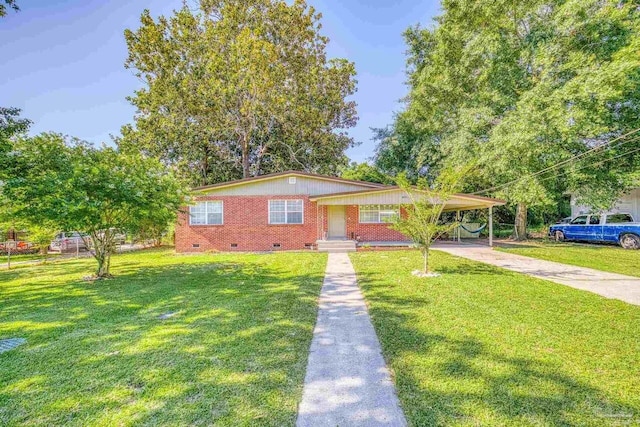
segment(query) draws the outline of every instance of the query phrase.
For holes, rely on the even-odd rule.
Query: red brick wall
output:
[[[388,224],[384,223],[378,224],[364,223],[366,224],[359,223],[359,215],[358,206],[352,205],[346,207],[347,223],[347,237],[351,239],[352,237],[362,242],[389,241],[408,241],[409,239],[405,236],[397,231],[390,229]]]
[[[189,225],[188,220],[187,207],[179,216],[175,234],[176,252],[201,252],[210,250],[227,251],[257,251],[305,249],[305,244],[315,244],[316,240],[321,239],[328,228],[326,206],[319,207],[306,196],[204,196],[197,200],[223,200],[223,225]],[[407,237],[396,231],[390,229],[388,224],[360,224],[357,205],[346,206],[346,216],[347,238],[359,238],[360,242],[389,241],[407,241]],[[300,225],[268,225],[268,203],[269,199],[302,199],[304,206],[304,223]],[[273,243],[279,243],[281,248],[274,248]],[[200,247],[193,247],[194,243]],[[233,248],[231,244],[238,244]]]
[[[177,252],[200,252],[209,250],[228,251],[256,251],[304,249],[306,244],[310,243],[315,244],[318,237],[318,218],[316,204],[309,201],[309,196],[208,196],[198,198],[198,200],[223,200],[223,225],[189,225],[188,219],[187,208],[179,216],[175,234],[175,244]],[[269,199],[302,199],[304,206],[304,223],[300,225],[268,225],[268,203]],[[277,249],[273,247],[273,243],[278,243],[282,246]],[[199,247],[192,246],[199,243]],[[237,243],[237,247],[230,246]]]

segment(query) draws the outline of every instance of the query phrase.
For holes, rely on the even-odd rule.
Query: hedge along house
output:
[[[195,252],[211,250],[224,251],[257,251],[309,249],[328,250],[334,248],[353,250],[358,244],[393,245],[410,243],[407,237],[389,227],[389,219],[401,213],[401,206],[410,203],[410,197],[398,187],[294,171],[290,171],[195,188],[193,204],[180,212],[176,229],[176,251],[181,252]],[[445,203],[445,211],[460,211],[476,209],[489,209],[489,229],[492,229],[491,208],[505,203],[501,200],[462,194],[457,194]]]

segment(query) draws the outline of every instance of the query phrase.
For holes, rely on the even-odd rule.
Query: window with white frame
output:
[[[199,202],[192,206],[190,206],[190,225],[223,225],[223,201],[207,201],[205,202]]]
[[[303,200],[269,200],[269,224],[303,224]]]
[[[390,222],[399,215],[399,210],[397,205],[359,205],[359,223],[386,223]]]

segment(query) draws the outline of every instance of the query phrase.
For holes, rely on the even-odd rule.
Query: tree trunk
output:
[[[101,278],[106,278],[111,277],[110,270],[110,265],[111,251],[108,249],[100,251],[100,256],[95,255],[98,263],[98,268],[96,273],[96,277]],[[96,250],[96,254],[99,252]]]
[[[104,274],[107,274],[105,260],[103,254],[96,250],[96,258],[98,265],[98,267],[96,273],[96,277],[103,277]]]
[[[110,259],[113,249],[113,238],[111,230],[106,230],[101,233],[93,233],[92,237],[94,249],[94,257],[98,263],[98,267],[96,273],[96,278],[106,278],[111,277],[110,270]]]
[[[428,248],[424,250],[423,251],[423,262],[424,260],[423,269],[423,273],[426,274],[428,273],[428,259],[429,253]]]
[[[527,208],[526,204],[522,203],[518,203],[517,205],[515,221],[514,235],[513,236],[515,240],[527,240]]]
[[[243,174],[243,178],[248,178],[250,177],[250,173],[249,150],[249,141],[247,137],[245,137],[242,143],[242,162]]]
[[[207,180],[209,172],[208,170],[209,166],[209,148],[208,144],[207,144],[204,149],[204,163],[202,166],[202,181],[201,185],[203,185],[203,186],[208,184],[208,180]]]

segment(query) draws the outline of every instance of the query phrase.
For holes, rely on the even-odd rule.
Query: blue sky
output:
[[[18,0],[21,11],[0,19],[0,51],[2,55],[0,66],[0,105],[22,108],[23,116],[33,120],[32,133],[55,131],[75,136],[95,143],[110,142],[109,134],[118,134],[121,125],[132,121],[134,109],[125,99],[141,84],[123,65],[127,53],[123,33],[126,28],[137,28],[141,11],[147,7],[154,15],[169,14],[183,3],[179,0]],[[439,1],[401,0],[308,0],[322,15],[323,33],[330,38],[329,56],[343,57],[355,62],[358,73],[358,92],[355,97],[358,104],[359,124],[349,132],[361,145],[350,150],[348,154],[353,160],[363,161],[372,155],[374,144],[371,140],[371,127],[382,127],[392,121],[393,112],[402,108],[398,101],[406,94],[404,67],[405,61],[402,33],[408,26],[418,23],[429,26],[439,9]]]

